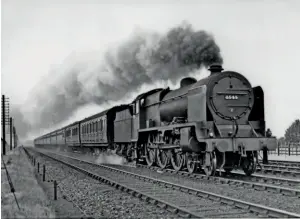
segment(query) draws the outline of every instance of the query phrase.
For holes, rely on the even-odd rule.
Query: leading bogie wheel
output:
[[[186,166],[189,173],[193,173],[195,172],[197,168],[197,164],[194,159],[191,153],[186,153]]]
[[[208,166],[204,165],[204,171],[207,176],[214,176],[216,171],[217,162],[215,152],[210,152],[209,155],[210,153],[209,157],[210,155],[210,165]]]
[[[244,161],[243,165],[243,169],[244,173],[248,176],[251,176],[256,170],[257,162],[257,158],[252,156],[247,157]]]

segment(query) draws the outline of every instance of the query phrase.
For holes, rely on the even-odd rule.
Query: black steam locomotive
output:
[[[231,71],[224,71],[221,65],[213,65],[209,68],[211,75],[199,81],[193,78],[185,78],[181,80],[180,88],[175,90],[165,89],[155,89],[139,95],[132,103],[113,107],[100,113],[76,122],[60,129],[42,136],[34,140],[35,146],[71,148],[77,150],[89,151],[96,154],[109,149],[113,150],[129,159],[133,159],[137,162],[145,162],[148,166],[157,165],[162,168],[171,166],[178,171],[185,168],[191,173],[200,168],[204,170],[207,175],[213,175],[217,169],[223,169],[228,172],[235,168],[242,168],[247,176],[255,172],[259,150],[275,150],[277,143],[276,138],[272,136],[271,130],[266,131],[264,115],[264,94],[261,87],[252,87],[248,80],[241,74]]]

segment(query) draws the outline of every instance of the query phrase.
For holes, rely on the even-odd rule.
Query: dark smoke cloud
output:
[[[123,99],[127,95],[135,91],[145,84],[150,84],[161,81],[170,81],[174,83],[179,79],[200,68],[209,66],[214,63],[218,63],[222,64],[223,60],[220,54],[220,49],[214,40],[212,35],[204,31],[195,31],[190,24],[184,23],[171,29],[164,34],[152,33],[141,30],[136,30],[128,40],[114,49],[107,50],[97,64],[85,63],[81,60],[77,60],[61,66],[62,70],[61,69],[50,72],[49,79],[54,75],[62,74],[53,82],[47,85],[47,81],[43,80],[43,92],[37,92],[30,101],[36,106],[32,112],[34,118],[33,129],[46,128],[54,124],[57,124],[69,118],[78,108],[87,104],[94,103],[101,105],[109,101],[118,101]]]

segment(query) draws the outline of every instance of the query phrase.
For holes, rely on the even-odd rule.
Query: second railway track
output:
[[[298,161],[292,161],[276,160],[269,160],[268,163],[268,165],[276,165],[288,167],[295,167],[300,168],[300,161],[296,162]],[[262,161],[259,162],[262,163]]]
[[[90,176],[127,191],[138,196],[142,197],[146,200],[155,204],[162,205],[170,209],[173,213],[178,213],[182,216],[203,217],[255,217],[259,216],[280,217],[300,217],[300,215],[264,206],[227,197],[217,194],[181,185],[166,181],[129,172],[105,165],[100,165],[81,160],[77,158],[52,153],[52,156],[44,154],[43,155],[54,159],[80,171],[85,173]],[[61,157],[58,160],[57,156]]]
[[[257,172],[268,173],[275,174],[275,175],[279,174],[283,176],[288,176],[300,178],[300,168],[295,166],[276,165],[269,165],[263,164],[262,167],[264,168],[257,168]]]

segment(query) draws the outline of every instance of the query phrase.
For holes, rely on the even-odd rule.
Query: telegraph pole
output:
[[[13,135],[13,119],[14,118],[10,117],[10,150],[14,149],[13,148],[12,146],[13,144],[13,137],[12,139]]]
[[[2,95],[2,126],[2,151],[3,155],[6,155],[6,126],[9,121],[8,119],[9,117],[9,107],[8,98],[5,97],[5,95]]]
[[[5,97],[6,96],[2,95],[2,150],[4,152],[2,152],[4,156],[6,154],[5,149]]]

